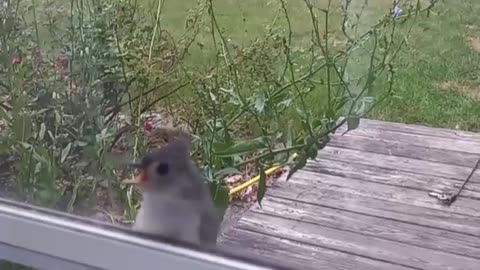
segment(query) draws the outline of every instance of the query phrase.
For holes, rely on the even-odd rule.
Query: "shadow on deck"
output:
[[[455,202],[449,207],[440,204],[437,199],[429,196],[429,192],[455,192],[470,173],[480,156],[480,134],[362,119],[359,128],[341,137],[342,129],[333,137],[330,145],[320,152],[316,160],[308,162],[306,167],[294,175],[288,182],[278,181],[267,193],[262,203],[263,209],[256,205],[243,215],[235,225],[225,232],[220,241],[220,245],[238,248],[264,260],[271,260],[296,269],[315,269],[390,270],[423,269],[427,270],[454,269],[480,270],[480,169],[476,171]]]

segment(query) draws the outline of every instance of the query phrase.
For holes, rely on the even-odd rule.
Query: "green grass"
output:
[[[438,88],[438,84],[444,82],[455,82],[479,88],[480,53],[470,49],[467,38],[472,35],[480,36],[480,19],[477,15],[480,11],[480,1],[462,0],[459,1],[440,1],[432,14],[428,18],[422,16],[408,41],[408,45],[398,56],[396,63],[398,69],[395,86],[395,97],[377,107],[368,117],[383,120],[408,123],[417,123],[436,127],[455,128],[476,131],[480,130],[480,101],[471,98],[453,89],[445,91]],[[232,39],[238,44],[245,45],[264,33],[266,27],[278,16],[277,27],[287,27],[283,14],[279,14],[278,1],[236,0],[213,1],[217,19],[227,39]],[[185,18],[188,9],[197,7],[197,0],[185,0],[183,1],[166,1],[162,13],[161,25],[177,38],[182,34],[185,28]],[[292,27],[293,49],[310,41],[311,21],[303,0],[290,0],[287,4]],[[189,61],[191,65],[205,66],[210,65],[209,61],[213,61],[210,28],[205,27],[200,33],[195,44],[190,51]],[[372,0],[363,12],[361,30],[377,21],[391,6],[391,0]],[[140,0],[140,5],[144,8],[149,8],[152,18],[155,17],[157,0]],[[386,88],[386,84],[379,80],[370,95],[380,97]],[[312,95],[311,104],[318,104],[325,96],[321,93]],[[358,64],[352,67],[353,72],[365,67],[363,59]],[[340,17],[338,16],[330,22],[334,25],[340,25]],[[326,6],[327,0],[316,0],[322,7]],[[340,35],[337,26],[331,36]],[[338,5],[334,9],[334,14],[341,14]],[[359,7],[352,6],[352,10],[358,12]],[[202,47],[197,44],[206,45]]]
[[[399,54],[396,64],[398,69],[395,87],[395,97],[377,107],[369,116],[376,119],[408,123],[417,123],[436,127],[455,128],[476,131],[480,130],[480,102],[452,89],[447,91],[439,89],[437,85],[443,82],[452,81],[473,86],[479,86],[480,53],[470,49],[467,39],[470,35],[480,35],[480,2],[468,0],[440,2],[428,19],[423,15],[408,41],[408,47]],[[248,42],[263,33],[266,25],[270,23],[277,13],[276,2],[247,0],[227,0],[223,1],[214,1],[217,17],[228,38],[238,41]],[[311,25],[310,18],[307,13],[302,0],[293,0],[288,3],[294,42],[308,42]],[[186,1],[167,1],[164,8],[162,23],[165,27],[174,33],[183,28],[185,11],[195,6],[196,0]],[[369,1],[370,5],[363,13],[363,25],[373,24],[391,6],[390,1]],[[206,60],[206,53],[197,48],[193,57],[195,64]],[[386,84],[379,81],[371,93],[379,97],[384,91]],[[198,40],[205,43],[211,42],[207,28]],[[155,5],[154,2],[144,0],[143,4]],[[315,1],[326,4],[326,0]],[[338,19],[331,23],[340,23]],[[285,21],[279,24],[285,26]],[[322,99],[319,94],[316,99]],[[354,69],[363,65],[359,64]]]
[[[431,16],[421,18],[408,41],[408,47],[399,54],[396,63],[398,70],[395,87],[395,97],[376,108],[368,117],[383,120],[410,123],[418,123],[436,127],[457,128],[476,131],[480,130],[480,101],[469,97],[453,89],[445,91],[438,88],[438,84],[444,82],[454,82],[479,88],[480,53],[471,49],[467,40],[469,36],[480,36],[480,1],[460,0],[458,1],[440,1]],[[278,1],[238,0],[213,1],[217,18],[227,38],[241,44],[246,44],[264,33],[266,27],[279,15],[278,27],[286,27],[286,22],[282,14],[278,14]],[[188,9],[197,7],[197,0],[186,0],[182,1],[166,1],[162,13],[161,25],[178,38],[185,29],[185,17]],[[293,50],[296,44],[304,44],[310,40],[311,22],[303,0],[290,0],[287,5],[292,26]],[[190,51],[190,64],[202,66],[211,64],[213,58],[207,48],[211,48],[210,28],[206,27],[199,35],[196,44],[204,44],[203,49],[195,44]],[[391,7],[391,0],[372,0],[363,12],[362,25],[372,25]],[[141,6],[149,8],[153,19],[156,12],[157,0],[140,0]],[[378,97],[384,92],[386,85],[379,80],[371,94]],[[331,24],[340,25],[340,17],[332,20]],[[364,67],[361,62],[353,67],[353,73],[357,69]],[[315,0],[322,6],[326,6],[327,0]],[[333,13],[340,14],[338,4]],[[314,95],[314,99],[325,98],[321,95]],[[354,11],[358,11],[359,7],[352,6]],[[338,28],[332,35],[338,34]],[[311,100],[313,105],[319,102]]]
[[[409,40],[409,47],[399,55],[397,63],[399,70],[396,78],[395,93],[396,97],[375,110],[369,117],[383,120],[410,123],[417,123],[435,127],[458,128],[465,130],[480,131],[480,100],[475,100],[453,89],[445,91],[438,88],[439,83],[451,81],[475,87],[480,91],[480,52],[471,49],[468,42],[468,36],[480,36],[480,19],[478,15],[480,11],[480,2],[463,0],[461,1],[446,1],[436,8],[437,13],[420,20],[418,26]],[[385,85],[379,84],[373,93],[379,95]]]
[[[236,44],[243,46],[247,45],[257,38],[264,35],[267,27],[272,25],[274,21],[276,26],[287,32],[287,23],[282,10],[279,10],[279,1],[238,0],[214,0],[213,4],[215,11],[215,16],[221,28],[226,39],[231,40]],[[294,49],[310,42],[312,25],[308,11],[303,0],[292,0],[286,2],[292,30],[292,43]],[[197,8],[197,0],[185,0],[183,1],[166,1],[163,7],[161,23],[162,28],[168,30],[175,38],[179,38],[185,29],[185,19],[189,9]],[[190,63],[194,65],[203,66],[211,64],[207,61],[213,61],[212,52],[213,45],[211,34],[211,28],[207,22],[206,27],[202,29],[197,37],[195,44],[202,44],[203,49],[198,46],[193,46],[190,51],[191,55]],[[157,8],[158,0],[140,0],[140,6],[150,8],[152,19],[154,19]],[[316,3],[320,3],[318,7],[326,8],[327,0],[317,0]],[[331,24],[340,26],[340,17],[336,16],[334,20]],[[337,4],[333,12],[339,14],[341,11]]]

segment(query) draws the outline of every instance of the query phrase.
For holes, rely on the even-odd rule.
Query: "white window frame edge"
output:
[[[134,269],[139,270],[151,270],[153,265],[157,269],[171,269],[188,270],[192,269],[205,270],[224,270],[228,269],[249,270],[273,270],[273,268],[261,266],[242,260],[220,256],[216,254],[199,251],[156,241],[153,241],[118,231],[72,220],[73,217],[63,213],[24,205],[6,200],[0,199],[0,259],[22,264],[38,269],[52,270],[61,269],[83,270],[94,268],[108,270]]]

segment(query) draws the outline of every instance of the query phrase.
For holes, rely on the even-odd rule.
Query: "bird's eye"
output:
[[[168,164],[164,163],[160,163],[157,167],[156,170],[159,175],[164,175],[168,174],[169,170],[169,168]]]

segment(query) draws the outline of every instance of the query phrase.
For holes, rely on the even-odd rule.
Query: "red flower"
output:
[[[148,132],[151,132],[153,128],[153,126],[151,122],[152,121],[148,121],[144,123],[144,130]]]
[[[14,65],[18,65],[22,63],[22,58],[19,56],[14,56],[12,59],[12,64]]]

